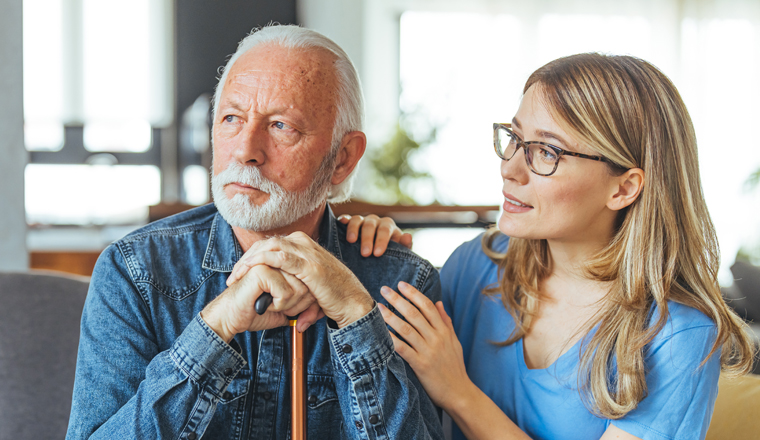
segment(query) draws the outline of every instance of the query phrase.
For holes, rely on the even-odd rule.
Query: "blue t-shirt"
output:
[[[715,352],[704,366],[700,365],[709,352],[716,336],[716,327],[712,320],[697,310],[674,302],[668,302],[670,316],[665,327],[646,348],[645,359],[648,394],[635,409],[622,418],[613,421],[596,417],[584,405],[577,387],[580,342],[568,350],[553,364],[545,369],[528,369],[525,363],[522,339],[506,347],[493,344],[507,340],[514,327],[514,321],[498,297],[488,297],[482,294],[484,288],[497,282],[497,267],[481,250],[481,236],[460,246],[441,269],[444,305],[452,320],[463,349],[464,359],[469,376],[477,386],[497,404],[506,415],[533,439],[599,439],[611,422],[623,430],[644,440],[689,439],[703,439],[706,434],[717,394],[720,369],[720,352]],[[500,235],[495,242],[495,248],[503,252],[507,246],[508,238]],[[466,438],[455,425],[452,437],[457,440]]]

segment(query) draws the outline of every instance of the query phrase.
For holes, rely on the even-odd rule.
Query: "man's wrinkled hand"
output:
[[[275,237],[257,242],[237,263],[228,280],[229,285],[245,276],[245,272],[261,265],[278,269],[294,276],[306,285],[324,314],[335,321],[340,328],[350,324],[368,313],[374,306],[374,301],[361,283],[347,267],[331,254],[315,242],[305,233],[297,232],[284,237]],[[302,315],[299,319],[299,331],[301,325],[310,325],[317,321]]]
[[[256,331],[284,326],[288,324],[287,316],[293,316],[303,313],[309,316],[319,316],[319,307],[306,285],[293,275],[265,265],[254,266],[220,295],[205,307],[201,314],[205,322],[221,337],[229,343],[236,334],[246,331]],[[258,315],[253,305],[263,292],[269,292],[273,298],[272,303],[263,315]]]

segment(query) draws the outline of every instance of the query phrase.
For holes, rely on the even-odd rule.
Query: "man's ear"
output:
[[[353,131],[346,134],[343,138],[337,154],[335,171],[333,173],[331,181],[333,185],[339,184],[345,180],[355,168],[365,151],[367,142],[365,134],[360,131]]]
[[[631,168],[621,175],[614,179],[617,185],[607,203],[607,207],[612,210],[617,211],[622,209],[632,204],[639,196],[644,186],[645,180],[644,170],[638,168]]]

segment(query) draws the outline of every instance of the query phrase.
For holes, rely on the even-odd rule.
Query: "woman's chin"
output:
[[[510,218],[509,214],[502,213],[497,224],[498,229],[505,235],[516,238],[532,238],[525,236],[527,228],[519,222],[512,218]]]

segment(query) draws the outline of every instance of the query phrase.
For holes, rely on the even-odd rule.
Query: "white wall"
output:
[[[26,228],[24,202],[24,170],[27,159],[27,153],[24,147],[23,136],[22,59],[22,0],[0,0],[0,77],[0,142],[0,271],[23,270],[28,269],[28,255],[26,247]]]

